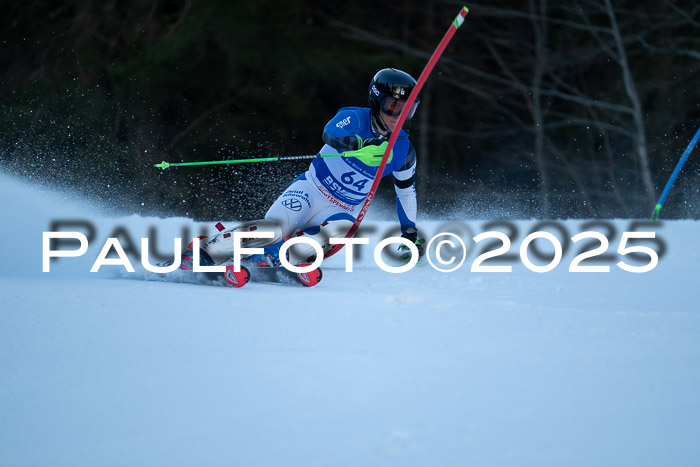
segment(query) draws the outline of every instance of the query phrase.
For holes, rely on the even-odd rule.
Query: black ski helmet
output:
[[[403,108],[401,101],[406,101],[417,83],[415,79],[407,73],[397,69],[391,68],[385,68],[376,73],[369,86],[369,101],[370,113],[376,117],[382,109],[387,115],[398,115]],[[420,101],[419,97],[417,97],[407,117],[406,122],[410,121]]]

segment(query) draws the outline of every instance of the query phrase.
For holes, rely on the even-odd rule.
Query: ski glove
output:
[[[358,136],[358,143],[359,149],[354,151],[348,151],[344,153],[344,157],[354,157],[358,159],[367,166],[376,167],[381,165],[382,158],[388,145],[388,141],[374,138],[363,140]],[[392,150],[387,161],[390,162],[393,156],[393,150]]]
[[[402,234],[402,238],[406,239],[415,244],[417,249],[419,258],[423,256],[425,252],[423,245],[426,241],[423,239],[418,239],[417,229],[412,228],[408,228],[406,232]],[[402,244],[398,247],[399,253],[399,258],[403,261],[409,261],[411,258],[411,251],[406,245]]]
[[[372,145],[373,146],[379,146],[383,144],[383,143],[387,141],[387,139],[381,137],[379,138],[368,138],[363,140],[361,137],[357,136],[358,142],[358,149],[360,149],[364,147]]]

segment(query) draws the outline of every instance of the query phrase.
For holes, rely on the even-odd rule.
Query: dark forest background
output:
[[[369,80],[379,68],[397,67],[417,76],[463,3],[433,0],[393,2],[359,1],[235,1],[209,0],[5,1],[0,26],[0,168],[43,183],[70,187],[124,212],[166,216],[182,215],[204,220],[260,218],[274,198],[308,165],[308,161],[158,170],[154,163],[317,153],[322,145],[322,128],[340,106],[366,105]],[[467,4],[471,11],[429,79],[410,130],[419,158],[417,185],[421,217],[489,218],[648,217],[676,162],[700,124],[700,2],[660,0],[499,0]],[[664,217],[700,217],[700,149],[694,150],[662,212]],[[392,187],[384,181],[378,205],[391,205]]]

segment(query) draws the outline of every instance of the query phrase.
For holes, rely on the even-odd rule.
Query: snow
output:
[[[478,252],[472,236],[489,230],[488,220],[464,222],[460,233],[470,249],[465,264],[453,273],[440,273],[427,264],[400,275],[384,272],[372,261],[371,248],[395,224],[389,220],[367,222],[371,244],[358,256],[353,273],[345,272],[343,251],[324,264],[324,282],[311,289],[282,284],[251,283],[241,289],[167,280],[143,271],[136,256],[133,275],[118,266],[103,266],[98,274],[88,272],[107,238],[120,227],[135,242],[156,228],[158,251],[173,253],[172,237],[213,227],[186,219],[111,217],[105,210],[66,194],[34,186],[0,175],[0,193],[5,203],[0,234],[3,256],[0,279],[0,465],[102,466],[113,465],[369,466],[373,465],[606,466],[696,465],[700,455],[700,323],[698,280],[700,269],[700,224],[694,220],[663,222],[637,230],[655,231],[661,243],[644,243],[663,252],[657,267],[642,275],[623,271],[614,264],[621,260],[642,265],[616,253],[622,231],[630,230],[630,220],[606,220],[610,245],[609,273],[569,273],[568,266],[580,247],[570,247],[557,269],[540,275],[527,269],[517,255],[522,238],[536,226],[537,221],[513,221],[517,237],[510,231],[513,258],[493,264],[513,266],[511,273],[476,273],[469,270]],[[84,257],[57,259],[48,273],[42,272],[42,235],[55,220],[88,222],[96,230]],[[446,223],[436,220],[420,224],[427,239],[442,231]],[[585,230],[585,221],[556,221],[571,236]]]

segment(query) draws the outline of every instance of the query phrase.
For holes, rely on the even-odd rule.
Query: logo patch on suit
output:
[[[283,200],[282,205],[288,209],[296,212],[301,210],[302,209],[302,205],[300,201],[299,200],[294,198]]]

